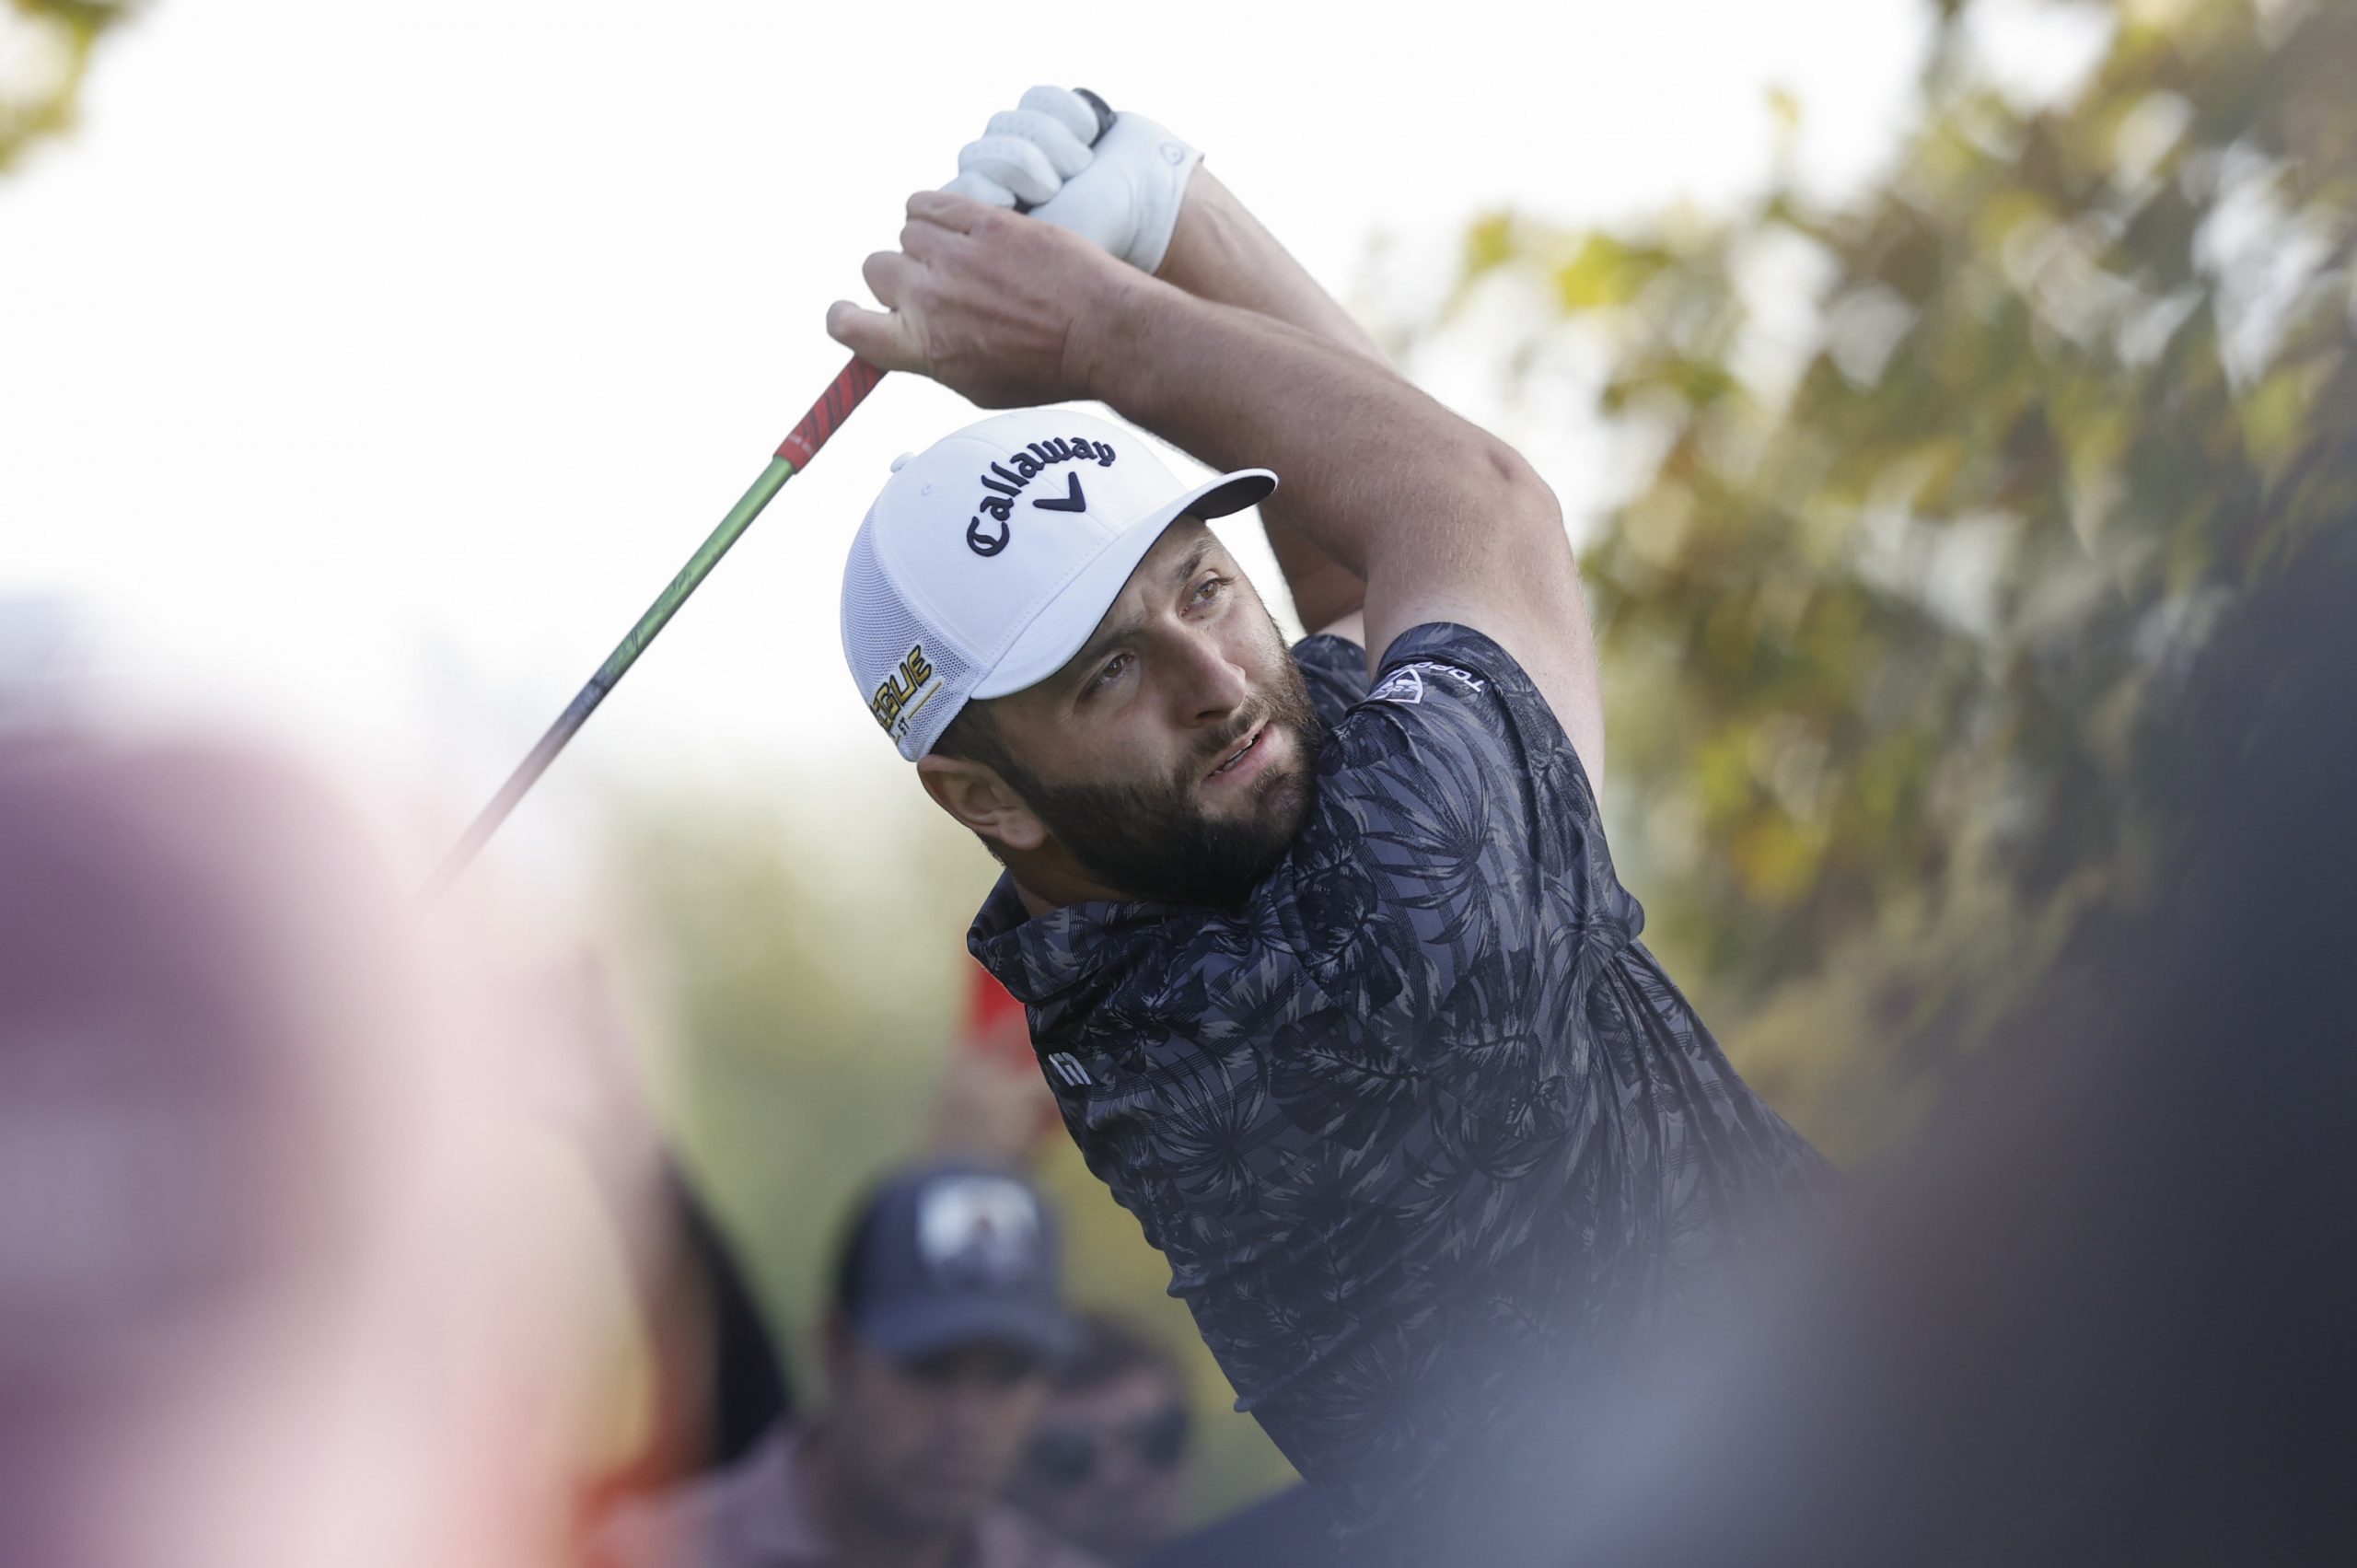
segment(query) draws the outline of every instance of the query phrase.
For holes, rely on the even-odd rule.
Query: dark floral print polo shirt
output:
[[[1240,1399],[1353,1535],[1412,1510],[1464,1505],[1509,1448],[1557,1418],[1590,1375],[1655,1338],[1707,1273],[1778,1227],[1754,1216],[1805,1212],[1830,1183],[1822,1157],[1753,1094],[1639,939],[1643,911],[1616,877],[1589,782],[1562,726],[1519,666],[1487,636],[1459,625],[1431,623],[1398,638],[1371,685],[1360,648],[1329,636],[1306,638],[1294,652],[1329,732],[1316,759],[1316,800],[1290,853],[1239,910],[1094,902],[1029,920],[1004,878],[971,928],[971,950],[1028,1007],[1037,1054],[1086,1162],[1140,1223]]]

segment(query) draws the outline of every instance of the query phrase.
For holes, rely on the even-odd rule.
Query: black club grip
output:
[[[1117,113],[1101,96],[1086,87],[1075,87],[1074,92],[1090,107],[1095,116],[1097,124],[1096,132],[1087,140],[1092,148],[1112,128]],[[1033,204],[1017,200],[1014,209],[1019,215],[1030,213]]]
[[[1089,140],[1092,146],[1112,128],[1116,116],[1115,111],[1102,97],[1086,87],[1075,87],[1074,93],[1090,106],[1096,116],[1097,131]]]

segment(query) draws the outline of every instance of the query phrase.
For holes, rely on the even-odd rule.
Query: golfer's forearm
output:
[[[1363,329],[1209,170],[1199,168],[1193,176],[1158,277],[1196,297],[1245,309],[1284,322],[1388,369],[1379,348]],[[1260,509],[1269,542],[1306,630],[1318,631],[1364,607],[1364,579],[1312,543],[1294,516],[1294,491],[1283,488]]]
[[[1195,170],[1157,277],[1200,298],[1244,308],[1291,324],[1389,369],[1387,359],[1361,326],[1206,168]]]
[[[1465,575],[1469,559],[1494,553],[1523,518],[1527,469],[1509,448],[1381,366],[1301,330],[1245,309],[1208,302],[1141,278],[1086,325],[1086,377],[1090,395],[1207,461],[1228,468],[1263,464],[1279,470],[1292,504],[1288,516],[1311,543],[1364,580],[1388,571],[1395,586],[1420,573]]]

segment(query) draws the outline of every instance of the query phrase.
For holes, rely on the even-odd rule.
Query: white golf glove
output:
[[[1100,135],[1099,100],[1062,87],[1040,85],[1024,93],[1016,110],[993,115],[982,137],[960,149],[958,177],[943,189],[1004,207],[1019,207],[1036,217],[1080,235],[1151,274],[1158,269],[1168,247],[1190,176],[1203,155],[1155,123],[1131,112],[1115,113]]]

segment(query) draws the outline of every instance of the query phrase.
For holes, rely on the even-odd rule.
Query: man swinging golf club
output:
[[[1617,881],[1596,808],[1605,743],[1593,652],[1572,552],[1554,497],[1517,453],[1416,390],[1176,137],[1124,113],[1090,146],[1101,105],[1063,89],[1035,88],[964,152],[951,189],[911,196],[899,250],[869,257],[864,275],[885,311],[834,306],[830,332],[875,366],[925,374],[999,413],[898,463],[853,540],[843,583],[842,639],[862,697],[939,807],[976,833],[1006,867],[970,935],[974,954],[1027,1005],[1045,1074],[1086,1162],[1144,1227],[1240,1397],[1361,1545],[1439,1561],[1511,1476],[1543,1486],[1546,1433],[1616,1364],[1669,1333],[1704,1280],[1809,1208],[1829,1179],[1824,1162],[1749,1090],[1643,945],[1641,906]],[[1293,650],[1207,521],[1256,504],[1309,636]],[[1092,399],[1222,470],[1208,484],[1178,483],[1134,430],[1044,403]]]

